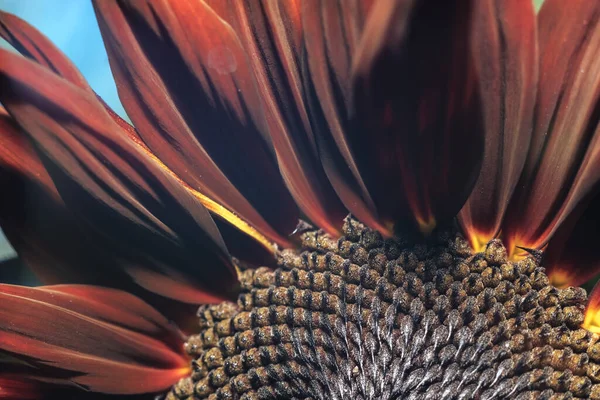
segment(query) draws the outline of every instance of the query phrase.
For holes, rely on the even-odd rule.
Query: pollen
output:
[[[242,271],[242,291],[237,302],[201,307],[198,311],[201,332],[188,338],[186,349],[192,358],[192,374],[174,386],[167,399],[251,400],[260,399],[386,400],[399,399],[547,399],[600,398],[600,336],[582,328],[587,292],[579,288],[558,289],[551,286],[539,259],[532,255],[518,261],[508,261],[507,251],[499,240],[492,240],[479,252],[474,252],[464,238],[452,231],[431,235],[426,242],[416,243],[404,238],[387,239],[349,217],[342,228],[344,236],[337,240],[317,230],[303,234],[301,248],[283,250],[278,255],[278,267]]]

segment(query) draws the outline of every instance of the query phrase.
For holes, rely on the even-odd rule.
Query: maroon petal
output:
[[[302,1],[302,11],[303,33],[306,46],[308,68],[304,68],[306,89],[309,102],[310,117],[314,127],[316,140],[323,165],[328,177],[341,200],[350,212],[361,221],[385,234],[390,234],[390,227],[383,226],[354,159],[346,134],[351,128],[350,123],[352,82],[351,77],[351,65],[369,9],[369,2],[356,0],[341,2],[340,1]]]
[[[395,1],[381,0],[374,4],[365,25],[364,34],[358,46],[353,67],[353,130],[347,134],[358,167],[379,214],[389,224],[398,222],[397,226],[406,229],[410,224],[426,234],[438,225],[452,220],[463,205],[478,176],[482,159],[484,134],[476,76],[472,61],[473,55],[469,44],[472,31],[473,1]]]
[[[560,226],[547,245],[544,252],[544,266],[552,284],[557,287],[580,286],[592,279],[600,273],[600,253],[597,246],[600,241],[600,194],[590,201],[584,200],[580,211],[572,213]]]
[[[600,176],[599,162],[600,136],[598,107],[600,96],[600,3],[582,0],[570,2],[567,8],[561,0],[549,0],[544,2],[539,17],[540,74],[533,136],[523,175],[509,207],[503,230],[509,246],[514,251],[515,246],[539,248],[546,243],[561,223],[577,206],[581,199],[596,187]]]
[[[143,148],[132,141],[106,111],[93,94],[84,91],[42,67],[17,55],[3,51],[0,66],[0,100],[33,141],[63,200],[82,226],[93,235],[94,242],[108,247],[116,254],[128,260],[128,265],[150,268],[166,277],[195,286],[198,295],[194,301],[214,301],[230,296],[236,285],[236,275],[216,227],[200,201],[201,195],[185,187],[177,177]],[[179,294],[166,289],[161,294],[178,299]],[[161,287],[153,283],[152,288]]]
[[[302,211],[313,223],[331,234],[338,234],[344,217],[347,213],[330,184],[320,162],[312,126],[313,121],[308,114],[306,96],[301,72],[306,59],[303,39],[303,15],[306,2],[261,2],[257,1],[239,2],[231,2],[234,12],[230,19],[244,46],[248,53],[251,66],[256,78],[258,93],[266,118],[269,135],[277,157],[279,167],[289,190]]]
[[[182,327],[188,328],[191,320],[196,324],[195,307],[166,299],[147,291],[136,285],[126,273],[130,264],[134,260],[114,251],[114,247],[102,246],[82,225],[77,223],[75,216],[68,210],[31,147],[23,146],[16,149],[14,155],[23,160],[32,160],[40,164],[39,174],[28,176],[17,170],[10,169],[4,157],[0,153],[0,183],[3,194],[0,198],[0,226],[21,259],[0,267],[16,268],[20,271],[2,271],[2,278],[13,277],[13,279],[1,281],[16,283],[21,282],[17,277],[27,266],[43,284],[70,283],[86,283],[118,288],[132,292],[150,302]],[[195,284],[193,280],[182,278],[181,273],[173,275],[155,275],[154,287],[160,282],[159,288],[147,287],[152,291],[193,304],[197,304],[211,298]],[[9,149],[6,139],[6,131],[0,130],[0,144],[4,150]],[[47,186],[38,177],[47,177],[51,186]],[[19,143],[27,143],[28,139],[21,134]],[[35,162],[27,162],[21,165],[32,167]],[[143,264],[150,271],[151,264]],[[179,285],[176,291],[171,290],[175,285]]]
[[[69,387],[56,382],[52,383],[48,382],[44,382],[34,379],[23,373],[22,374],[1,372],[0,375],[0,399],[5,400],[54,400],[58,399],[97,400],[114,400],[116,396],[109,394],[83,391],[81,387]],[[156,398],[155,394],[122,395],[118,395],[120,400],[152,400]]]
[[[58,199],[59,197],[53,182],[37,155],[30,141],[22,130],[15,121],[1,105],[0,108],[0,167],[3,171],[16,173],[37,181]]]
[[[11,117],[2,109],[0,113],[0,183],[3,193],[0,199],[0,226],[21,258],[43,282],[56,283],[70,279],[78,279],[81,263],[87,256],[81,258],[90,247],[81,245],[85,240],[69,214],[51,179],[26,135]],[[98,274],[92,268],[82,274]],[[72,243],[81,243],[75,247]]]
[[[2,108],[0,115],[0,185],[3,194],[0,198],[0,226],[21,259],[2,264],[1,268],[10,268],[10,271],[1,271],[2,282],[21,283],[23,274],[28,267],[43,284],[70,283],[84,283],[118,288],[134,293],[152,304],[187,331],[197,324],[195,306],[168,299],[172,297],[193,305],[216,299],[205,292],[191,279],[180,273],[167,275],[165,269],[159,275],[148,260],[139,268],[140,261],[126,256],[113,246],[103,245],[83,226],[66,206],[25,133]],[[155,279],[151,280],[138,276],[140,270]],[[158,296],[152,292],[159,293],[168,298]],[[138,285],[131,279],[134,274]],[[150,292],[139,286],[145,286]]]
[[[95,8],[121,99],[144,144],[190,186],[237,215],[269,240],[282,245],[288,245],[287,236],[297,224],[297,210],[279,175],[268,138],[262,134],[266,124],[245,53],[235,32],[216,12],[203,2],[109,2],[97,1]]]
[[[4,373],[0,375],[0,399],[5,400],[34,400],[47,398],[44,392],[44,385],[28,378]]]
[[[526,157],[531,137],[533,111],[537,84],[537,46],[535,16],[532,2],[516,0],[483,0],[475,2],[474,31],[478,33],[473,35],[475,64],[479,78],[485,119],[485,146],[483,163],[479,178],[468,200],[459,215],[459,221],[474,247],[481,247],[497,235],[510,198],[520,176]]]
[[[594,333],[600,334],[600,282],[594,286],[588,297],[588,301],[585,312],[585,318],[582,327]]]
[[[0,36],[13,46],[23,55],[47,67],[58,75],[66,79],[77,86],[94,94],[94,92],[85,79],[72,62],[44,35],[25,21],[14,15],[0,11]],[[130,134],[132,134],[139,141],[139,137],[133,128],[125,121],[116,114],[110,108],[103,100],[99,99],[103,104],[106,109],[116,122]]]
[[[15,249],[20,258],[43,283],[73,282],[87,282],[108,283],[113,279],[119,279],[114,263],[92,244],[74,220],[62,201],[34,180],[15,174],[10,174],[0,171],[1,186],[4,193],[0,199],[0,224],[8,240]],[[82,261],[91,260],[87,268],[82,268]]]
[[[96,392],[122,394],[150,393],[164,390],[189,373],[189,366],[183,354],[183,340],[166,319],[150,306],[133,296],[116,290],[86,286],[51,286],[36,288],[7,285],[0,285],[0,330],[3,339],[0,343],[0,349],[36,368],[31,378],[80,386]],[[27,310],[27,312],[15,312],[15,310]]]
[[[33,59],[80,88],[91,91],[92,90],[82,75],[64,54],[44,35],[25,21],[14,15],[0,11],[0,36],[13,46],[17,50],[26,57]]]
[[[126,277],[119,274],[119,269],[124,267],[126,263],[107,248],[100,248],[93,243],[65,205],[48,173],[39,158],[26,134],[4,110],[0,108],[0,182],[3,194],[0,198],[0,225],[20,257],[43,283],[48,284],[71,282],[92,283],[112,286],[116,284],[120,287]]]
[[[70,60],[42,34],[24,21],[10,14],[0,13],[0,34],[4,37],[24,55],[49,68],[61,76],[85,90],[94,93],[87,83]],[[249,237],[237,233],[231,229],[225,229],[227,233],[226,237],[231,249],[241,257],[240,250],[244,252],[243,256],[245,261],[263,265],[268,265],[274,261],[271,251],[272,243],[265,239],[259,244]],[[238,217],[229,212],[221,212],[225,209],[216,205],[211,210],[248,234],[263,237],[253,227],[249,226]],[[140,145],[145,146],[142,139],[134,128],[115,113],[99,98],[109,114],[131,139]],[[177,285],[183,282],[160,282],[148,283],[155,287],[163,287]]]

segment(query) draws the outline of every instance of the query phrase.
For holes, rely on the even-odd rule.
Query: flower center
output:
[[[581,328],[586,295],[584,289],[570,288],[560,290],[550,285],[539,260],[531,256],[517,262],[508,261],[505,247],[497,239],[488,243],[483,252],[475,253],[461,236],[453,232],[440,233],[426,243],[415,244],[400,238],[383,240],[378,233],[348,217],[343,228],[344,236],[337,241],[319,232],[304,233],[301,250],[285,250],[280,253],[276,271],[266,268],[244,271],[241,278],[243,290],[237,304],[228,303],[201,307],[199,311],[201,332],[189,338],[186,348],[194,358],[192,376],[179,382],[166,399],[353,399],[501,399],[600,398],[600,345],[598,336]]]

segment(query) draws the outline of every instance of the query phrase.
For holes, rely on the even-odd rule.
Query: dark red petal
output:
[[[585,312],[585,318],[582,327],[592,332],[600,334],[600,281],[594,287],[590,293],[588,297],[588,301]]]
[[[301,9],[306,5],[302,2],[265,2],[253,1],[243,2],[231,1],[236,13],[231,18],[233,25],[249,55],[249,61],[256,78],[258,92],[266,117],[268,131],[276,154],[280,170],[288,187],[296,202],[307,217],[317,226],[334,235],[338,234],[343,220],[347,213],[330,184],[320,162],[310,119],[307,110],[305,89],[303,85],[301,70],[305,61],[302,26]]]
[[[15,174],[10,174],[0,171],[0,181],[3,193],[0,199],[0,226],[21,259],[43,283],[52,283],[82,281],[93,281],[110,282],[109,275],[114,272],[111,264],[104,266],[110,259],[95,249],[76,224],[62,201],[34,180]],[[84,260],[91,260],[86,269],[82,267]],[[95,259],[93,255],[99,253],[100,257]]]
[[[94,94],[94,92],[85,79],[72,62],[44,35],[25,21],[14,15],[0,11],[0,37],[6,40],[23,55],[47,67],[60,76],[66,79],[77,86]],[[99,99],[111,116],[122,128],[131,133],[136,131],[129,124],[112,111],[108,105]],[[136,132],[135,136],[139,140]]]
[[[64,54],[44,35],[25,21],[14,15],[0,11],[0,36],[4,39],[23,55],[35,60],[80,88],[91,91],[92,90],[82,75]]]
[[[108,257],[108,249],[99,249],[90,242],[65,205],[48,173],[39,158],[26,134],[9,115],[0,110],[0,183],[2,190],[0,201],[0,225],[20,257],[44,283],[75,282],[93,282],[99,284],[110,284],[109,275],[118,273],[115,268],[119,262]]]
[[[316,140],[323,165],[328,177],[341,200],[351,213],[364,223],[389,235],[391,230],[381,224],[374,205],[358,169],[345,134],[350,130],[351,96],[351,64],[368,11],[368,2],[355,0],[342,2],[341,1],[302,1],[302,13],[303,31],[306,47],[308,68],[303,69],[306,75],[305,82],[311,119],[314,127]]]
[[[42,382],[29,378],[26,374],[0,373],[0,400],[55,400],[59,399],[70,400],[116,400],[114,395],[89,392],[84,391],[79,387],[75,388],[54,384],[47,382]],[[120,395],[118,400],[152,400],[156,398],[155,394],[140,394],[136,395]]]
[[[37,181],[59,200],[59,197],[53,182],[37,155],[30,141],[16,122],[1,105],[0,108],[0,170],[5,171],[11,171]]]
[[[7,267],[19,269],[0,273],[0,282],[20,283],[26,278],[31,283],[31,276],[20,277],[19,274],[26,273],[25,266],[29,268],[43,284],[67,283],[86,283],[119,288],[136,294],[152,304],[183,327],[188,328],[191,320],[196,326],[195,307],[166,299],[149,292],[136,285],[127,274],[133,260],[115,252],[113,248],[101,245],[76,220],[74,216],[60,199],[35,180],[22,175],[11,173],[3,169],[0,158],[0,183],[3,193],[0,197],[0,225],[20,259],[6,265],[2,262],[1,268]],[[191,280],[184,277],[179,273],[170,275],[155,275],[155,284],[151,287],[147,285],[149,290],[193,304],[198,304],[211,298]],[[150,271],[151,264],[143,264]],[[177,291],[173,291],[172,287],[177,287]]]
[[[47,398],[44,393],[44,386],[40,383],[24,377],[11,375],[4,373],[0,375],[0,399],[5,400],[34,400]]]
[[[591,201],[584,200],[581,209],[571,214],[560,226],[549,242],[544,251],[544,266],[551,283],[557,287],[580,286],[600,274],[600,251],[598,251],[598,243],[600,243],[600,195],[597,194]]]
[[[567,8],[561,0],[546,0],[539,14],[540,75],[533,136],[523,175],[509,207],[503,231],[510,248],[521,246],[531,248],[539,248],[547,242],[560,224],[573,210],[585,195],[597,185],[600,174],[599,144],[600,59],[600,2],[581,0],[570,2]]]
[[[482,159],[484,134],[476,76],[472,62],[473,55],[469,44],[472,31],[473,1],[396,1],[380,0],[373,5],[364,29],[364,34],[358,46],[353,67],[353,96],[354,114],[348,138],[358,168],[380,216],[389,224],[399,222],[398,226],[404,228],[411,224],[426,233],[438,225],[452,220],[463,205],[478,176]]]
[[[475,64],[479,78],[485,119],[485,143],[484,158],[479,178],[467,202],[459,215],[459,221],[472,244],[477,247],[485,245],[498,234],[503,217],[510,198],[520,176],[530,144],[534,103],[537,86],[537,71],[538,65],[535,15],[532,2],[516,0],[482,0],[475,2],[474,29],[477,33],[473,35]]]
[[[211,301],[230,296],[236,285],[236,275],[224,245],[214,223],[199,200],[199,194],[186,188],[176,176],[142,147],[134,143],[113,120],[93,94],[86,92],[55,75],[47,69],[7,51],[2,51],[0,66],[0,100],[31,138],[69,210],[77,216],[77,221],[86,227],[99,245],[106,245],[130,264],[153,269],[168,277],[172,270],[182,275],[170,277],[196,286],[200,296],[197,301]],[[161,292],[160,294],[178,298],[177,293]]]
[[[274,266],[273,247],[271,242],[261,242],[256,240],[254,233],[261,235],[252,226],[243,226],[243,221],[234,214],[230,214],[231,219],[224,218],[215,220],[220,233],[224,239],[231,253],[237,255],[238,259],[250,265],[263,266]],[[154,282],[142,278],[142,275],[136,274],[135,278],[140,282],[145,282],[145,287],[165,288],[168,287],[174,288],[179,287],[183,292],[191,294],[193,289],[187,282],[181,281],[166,281],[163,279]],[[107,111],[115,121],[133,141],[143,146],[143,142],[134,128],[115,113],[100,99]],[[146,277],[151,276],[163,278],[165,277],[152,274],[146,274]],[[222,211],[217,209],[215,215]],[[127,269],[132,272],[136,269]],[[214,204],[217,208],[220,205]],[[208,209],[212,211],[213,207]]]
[[[0,226],[21,258],[43,282],[50,283],[57,283],[69,278],[76,279],[81,268],[81,257],[90,247],[80,246],[84,239],[76,241],[81,244],[73,247],[73,239],[81,238],[82,231],[74,227],[73,222],[49,175],[40,160],[26,135],[13,119],[1,108],[0,113],[0,185],[2,189],[0,200]],[[91,269],[82,274],[97,274],[91,265]]]
[[[121,394],[147,393],[164,390],[189,373],[188,363],[183,355],[183,342],[177,333],[164,317],[147,304],[133,296],[117,290],[86,286],[51,286],[36,288],[7,285],[0,285],[0,330],[3,334],[0,349],[38,368],[34,378],[74,384],[97,392]]]
[[[26,275],[27,266],[43,284],[70,283],[85,283],[117,288],[134,293],[152,304],[187,331],[196,326],[195,307],[152,294],[156,292],[194,304],[204,302],[210,299],[193,281],[178,273],[167,275],[154,273],[149,262],[144,265],[147,274],[153,275],[154,281],[138,281],[153,292],[148,292],[133,282],[127,272],[133,273],[132,265],[139,265],[139,260],[128,258],[111,246],[103,246],[86,231],[67,208],[25,134],[8,115],[0,113],[0,186],[2,193],[0,197],[0,226],[21,259],[8,263],[2,263],[1,267],[11,269],[0,273],[0,282],[13,283],[31,282],[31,276]]]
[[[97,1],[95,6],[99,22],[122,101],[144,144],[189,185],[232,211],[270,240],[282,245],[288,245],[287,237],[297,222],[297,210],[280,177],[268,142],[262,134],[265,123],[246,56],[236,35],[228,24],[203,2],[169,2],[165,1],[128,3]]]

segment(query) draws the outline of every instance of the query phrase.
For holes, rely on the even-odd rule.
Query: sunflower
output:
[[[186,0],[94,1],[94,7],[119,93],[132,125],[120,118],[97,96],[71,62],[37,30],[12,14],[0,13],[0,35],[22,54],[0,50],[0,224],[22,261],[46,286],[0,285],[0,399],[104,398],[225,399],[600,399],[600,291],[579,288],[599,273],[600,132],[600,2],[546,0],[537,16],[529,0],[281,0]]]

